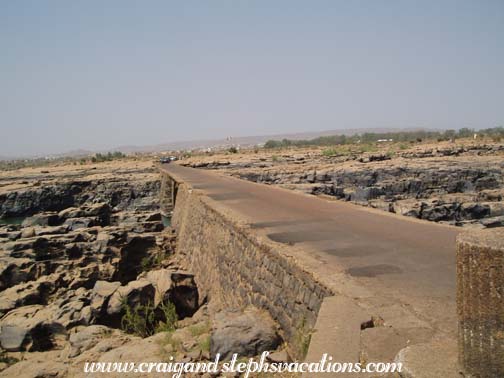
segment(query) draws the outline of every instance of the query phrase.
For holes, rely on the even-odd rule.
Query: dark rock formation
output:
[[[441,169],[429,166],[381,166],[377,168],[366,168],[370,165],[345,170],[336,166],[333,170],[314,171],[308,172],[297,169],[290,171],[283,168],[278,171],[270,170],[262,173],[252,170],[233,170],[229,172],[234,176],[254,182],[278,185],[316,195],[323,194],[354,202],[361,205],[370,206],[412,217],[438,222],[447,222],[454,225],[464,225],[477,224],[483,227],[497,227],[501,222],[483,221],[487,218],[502,215],[492,214],[491,207],[502,200],[504,192],[503,168],[477,168],[461,165],[448,166]],[[378,161],[371,155],[364,162]]]
[[[123,210],[128,209],[147,211],[155,209],[159,187],[159,180],[134,182],[118,179],[114,181],[105,180],[85,180],[71,181],[37,187],[28,188],[7,193],[0,194],[0,217],[12,217],[25,216],[48,211],[58,212],[73,207],[79,207],[85,204],[106,203],[111,207]]]

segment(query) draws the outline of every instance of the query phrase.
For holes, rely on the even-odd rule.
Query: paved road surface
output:
[[[238,214],[260,233],[279,243],[301,247],[325,264],[333,264],[336,272],[343,270],[357,281],[374,292],[386,293],[409,304],[418,305],[422,313],[432,312],[434,318],[441,318],[446,304],[446,324],[453,324],[455,304],[455,239],[459,229],[371,210],[363,207],[340,201],[330,201],[312,196],[308,196],[265,185],[253,183],[225,176],[215,171],[194,169],[166,163],[162,168]]]

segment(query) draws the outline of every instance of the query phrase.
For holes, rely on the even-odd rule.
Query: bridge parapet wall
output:
[[[161,213],[165,216],[170,216],[174,209],[175,205],[175,201],[178,184],[174,179],[165,173],[161,173],[160,199],[160,205]]]
[[[457,301],[459,325],[459,359],[468,377],[504,377],[504,229],[495,230],[481,230],[460,234],[457,240]]]
[[[220,308],[243,307],[250,304],[268,311],[281,327],[282,337],[291,343],[295,353],[301,356],[307,350],[309,339],[309,332],[314,325],[323,299],[332,294],[326,287],[316,281],[312,275],[298,267],[295,262],[290,260],[255,236],[245,225],[238,223],[221,211],[211,199],[198,193],[185,184],[179,183],[176,204],[172,222],[178,233],[177,250],[185,255],[190,270],[195,274],[202,295],[211,299],[211,304]]]

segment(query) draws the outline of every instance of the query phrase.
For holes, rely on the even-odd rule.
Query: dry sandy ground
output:
[[[79,179],[94,180],[117,177],[119,175],[125,178],[134,174],[136,178],[141,179],[140,175],[145,176],[146,179],[157,177],[157,172],[155,168],[155,162],[153,158],[146,157],[141,159],[133,158],[129,158],[106,162],[96,163],[87,163],[82,165],[78,163],[63,164],[63,163],[34,168],[30,167],[13,170],[8,170],[0,171],[0,194],[11,191],[34,186],[41,186],[57,182],[63,179]],[[152,172],[147,171],[152,168]]]
[[[393,160],[407,154],[421,154],[430,151],[440,151],[461,148],[476,148],[480,146],[497,147],[503,147],[504,143],[496,143],[489,140],[482,140],[476,141],[469,139],[467,140],[458,140],[454,143],[446,141],[440,142],[428,142],[411,144],[405,143],[376,143],[372,145],[361,145],[357,144],[341,146],[307,147],[294,147],[275,149],[262,149],[258,150],[244,149],[235,154],[225,151],[213,153],[198,153],[182,161],[183,164],[196,164],[217,162],[237,164],[261,161],[271,163],[276,166],[290,162],[294,165],[303,165],[304,169],[315,167],[323,168],[334,167],[335,162],[342,167],[350,167],[355,165],[354,160],[346,160],[350,156],[365,156],[382,154],[391,156]],[[471,159],[460,159],[461,156],[442,156],[444,161],[469,160],[486,163],[496,161],[496,157],[500,159],[504,158],[504,150],[501,150],[490,156],[483,156],[475,154],[465,155]],[[414,164],[421,160],[409,158],[409,163]],[[293,161],[288,159],[302,159],[306,160],[302,163]],[[331,149],[336,154],[332,156],[327,156]]]

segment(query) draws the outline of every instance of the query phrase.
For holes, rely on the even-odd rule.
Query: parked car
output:
[[[163,164],[167,164],[173,161],[179,160],[178,159],[178,157],[174,156],[169,156],[167,157],[161,157],[159,160],[160,163]]]

